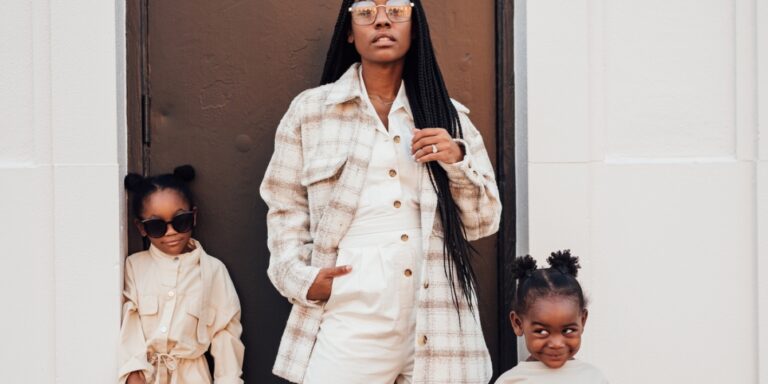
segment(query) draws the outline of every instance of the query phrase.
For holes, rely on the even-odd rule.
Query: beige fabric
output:
[[[514,384],[518,383],[533,384],[608,384],[607,380],[597,368],[590,364],[579,360],[570,360],[562,368],[554,369],[549,368],[542,363],[537,361],[531,362],[520,362],[517,366],[506,372],[497,379],[496,384]]]
[[[402,216],[403,211],[415,212],[417,224],[419,220],[419,204],[422,165],[411,158],[411,146],[414,124],[404,84],[402,83],[392,104],[388,117],[388,128],[384,126],[367,94],[361,70],[358,79],[364,114],[368,114],[371,122],[376,122],[371,128],[376,130],[370,163],[350,230],[357,226],[372,228],[378,227],[383,228],[382,223],[391,223],[393,217]],[[395,229],[403,228],[395,223],[402,222],[402,217],[394,219]],[[401,204],[397,209],[393,205],[395,200]],[[394,176],[389,175],[390,169],[396,172]]]
[[[367,96],[361,72],[359,82],[365,109],[377,123],[373,152],[357,209],[353,221],[339,244],[337,264],[353,266],[351,272],[334,280],[331,296],[325,305],[320,327],[302,384],[351,383],[386,384],[412,382],[416,339],[415,334],[415,301],[420,283],[418,269],[421,265],[422,257],[419,204],[421,165],[410,157],[413,121],[406,107],[408,101],[402,84],[388,115],[388,129],[382,124]]]
[[[277,128],[274,153],[266,172],[260,191],[269,208],[267,217],[270,260],[268,275],[280,293],[294,303],[272,372],[293,382],[302,382],[323,314],[322,303],[309,302],[305,297],[320,268],[335,266],[338,246],[355,215],[373,149],[376,122],[370,114],[363,112],[358,74],[359,64],[355,64],[335,83],[308,90],[296,97]],[[414,383],[488,383],[491,375],[491,364],[477,313],[471,312],[463,299],[457,314],[445,272],[443,254],[442,229],[437,212],[437,198],[425,169],[421,167],[420,211],[422,230],[422,284],[417,301]],[[480,135],[467,116],[467,108],[455,102],[464,135],[466,154],[461,164],[446,167],[451,183],[451,192],[458,206],[468,239],[473,240],[495,233],[498,229],[501,207],[493,170]]]
[[[166,255],[152,245],[148,251],[136,253],[126,259],[123,314],[119,360],[118,383],[124,383],[131,372],[139,370],[143,371],[148,383],[166,384],[199,383],[211,383],[212,378],[204,354],[209,347],[215,361],[214,384],[241,384],[242,367],[244,347],[241,341],[240,306],[238,297],[226,268],[219,260],[206,254],[199,242],[195,241],[196,250],[176,256]]]

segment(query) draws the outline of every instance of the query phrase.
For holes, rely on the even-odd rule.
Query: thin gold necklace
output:
[[[369,94],[369,96],[373,102],[374,99],[378,99],[378,101],[382,104],[386,105],[390,105],[393,104],[396,98],[396,97],[390,100],[387,100],[382,97],[379,95],[373,94]]]

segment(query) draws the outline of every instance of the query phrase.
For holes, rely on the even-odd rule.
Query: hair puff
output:
[[[135,192],[139,190],[139,188],[147,182],[144,177],[136,173],[130,173],[125,176],[124,181],[124,187],[130,192]]]
[[[571,255],[570,250],[564,250],[560,251],[552,252],[551,255],[546,259],[551,267],[552,268],[556,269],[565,274],[568,274],[574,277],[577,277],[578,271],[581,268],[578,257]]]
[[[530,275],[537,269],[537,264],[536,260],[529,255],[526,255],[521,257],[517,257],[514,261],[512,267],[512,273],[515,279],[521,280],[531,276]]]
[[[194,180],[196,174],[194,168],[190,165],[182,165],[175,168],[173,172],[174,177],[181,180],[185,182],[189,182]]]

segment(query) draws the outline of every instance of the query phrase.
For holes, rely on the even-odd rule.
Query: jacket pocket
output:
[[[139,303],[138,307],[138,311],[140,316],[145,316],[154,315],[158,313],[158,300],[157,296],[146,295],[141,297]]]
[[[198,304],[188,304],[185,309],[188,315],[189,315],[193,318],[194,333],[197,337],[197,342],[201,344],[207,344],[211,341],[209,328],[213,326],[215,318],[215,311],[211,308],[203,308]]]
[[[320,158],[311,159],[306,162],[302,170],[301,184],[305,187],[326,180],[334,180],[339,177],[343,168],[347,161],[347,156],[342,157]]]

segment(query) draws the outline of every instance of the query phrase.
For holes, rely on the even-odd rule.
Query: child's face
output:
[[[570,359],[574,357],[580,348],[581,338],[587,318],[587,310],[582,311],[577,301],[572,298],[557,296],[537,298],[525,314],[521,316],[513,312],[509,315],[516,335],[525,337],[526,345],[531,355],[528,361],[540,361],[550,368],[560,368]]]
[[[150,194],[145,200],[143,204],[143,209],[141,220],[137,220],[137,226],[143,237],[148,235],[140,221],[150,219],[160,219],[167,222],[171,222],[176,215],[184,212],[188,212],[192,209],[180,193],[172,189],[163,189]],[[171,255],[177,255],[183,253],[190,241],[192,234],[191,230],[184,233],[177,232],[172,225],[168,224],[165,235],[158,238],[148,236],[151,243],[162,252]]]

